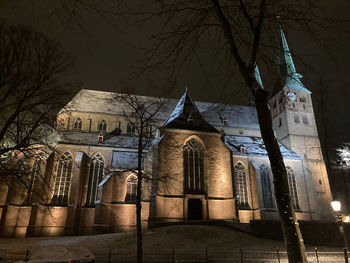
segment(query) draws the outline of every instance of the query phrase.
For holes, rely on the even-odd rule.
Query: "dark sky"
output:
[[[133,68],[142,56],[142,52],[133,46],[149,45],[148,38],[152,29],[157,28],[156,24],[145,26],[130,26],[122,20],[115,18],[110,22],[91,11],[83,11],[81,28],[73,23],[69,23],[53,5],[59,1],[38,0],[34,1],[22,0],[15,0],[6,5],[0,5],[0,16],[11,23],[29,24],[50,37],[60,40],[67,51],[71,53],[76,59],[76,68],[72,77],[85,88],[100,90],[115,91],[125,84],[131,84],[139,93],[148,94],[146,79],[150,79],[157,84],[162,80],[162,76],[155,73],[136,79],[132,79]],[[313,92],[313,101],[318,123],[321,140],[324,146],[326,141],[331,156],[335,155],[333,149],[343,141],[350,142],[350,50],[350,22],[345,22],[338,28],[324,32],[327,47],[323,49],[313,44],[309,39],[287,32],[287,40],[291,49],[302,58],[303,63],[296,60],[296,70],[304,76],[303,82],[307,88]],[[215,72],[216,78],[207,78],[201,71],[198,63],[195,61],[185,67],[178,84],[178,89],[172,90],[169,96],[179,98],[184,91],[185,85],[189,87],[192,96],[195,100],[225,102],[244,105],[248,102],[246,89],[239,84],[228,87],[219,81],[221,69]],[[332,0],[327,3],[328,11],[333,17],[350,19],[350,5],[348,1]],[[270,77],[262,75],[264,83]]]

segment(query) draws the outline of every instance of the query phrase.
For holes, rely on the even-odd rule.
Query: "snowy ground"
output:
[[[178,250],[205,250],[206,248],[212,250],[236,250],[240,248],[247,250],[274,251],[278,249],[283,250],[283,242],[258,238],[235,230],[218,226],[205,226],[183,225],[181,226],[171,226],[148,230],[144,231],[144,248],[148,249],[167,250],[171,249]],[[111,249],[115,250],[136,249],[136,236],[135,232],[128,232],[126,233],[119,233],[89,236],[72,236],[49,238],[4,238],[0,239],[0,249],[4,248],[9,252],[13,252],[29,250],[36,250],[45,247],[59,246],[64,247],[81,246],[89,249],[95,254]],[[322,250],[335,250],[339,251],[339,248],[335,249],[323,247]]]

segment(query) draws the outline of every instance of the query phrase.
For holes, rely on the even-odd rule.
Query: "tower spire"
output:
[[[264,88],[261,77],[257,64],[255,66],[255,70],[254,75],[255,73],[255,78],[260,86],[264,89]]]
[[[280,29],[281,39],[283,52],[285,65],[286,67],[286,77],[283,89],[301,91],[305,92],[310,94],[311,92],[305,88],[301,81],[302,75],[296,72],[296,70],[292,57],[291,53],[289,49],[285,35],[282,29],[282,27],[280,27]]]

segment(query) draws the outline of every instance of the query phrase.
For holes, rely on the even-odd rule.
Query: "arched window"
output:
[[[135,127],[132,123],[128,122],[127,125],[127,134],[135,134],[136,133],[135,128]]]
[[[97,154],[92,158],[92,162],[90,168],[89,179],[88,184],[86,201],[85,205],[88,206],[94,206],[97,196],[98,189],[98,185],[101,181],[103,177],[104,167],[104,161],[101,155]]]
[[[98,131],[105,132],[106,132],[107,128],[107,124],[105,120],[103,120],[99,122],[98,125]]]
[[[82,121],[79,117],[75,120],[74,125],[74,129],[77,130],[81,130],[82,128]]]
[[[295,176],[293,169],[289,166],[286,167],[288,178],[289,189],[291,200],[292,198],[293,204],[295,209],[300,209],[298,197],[296,181]]]
[[[247,178],[247,174],[246,169],[242,162],[241,163],[240,161],[235,164],[234,168],[234,172],[235,190],[237,198],[239,208],[249,208],[248,195]]]
[[[263,165],[260,168],[261,181],[262,185],[263,203],[263,207],[266,208],[275,208],[273,194],[272,192],[271,175],[270,171],[267,166]]]
[[[192,138],[185,144],[183,152],[184,166],[184,185],[185,193],[193,193],[202,194],[205,192],[204,181],[204,160],[203,162],[204,157],[202,144],[196,140]]]
[[[133,175],[129,177],[126,184],[126,189],[125,202],[134,202],[136,201],[137,189],[137,180],[136,176]]]
[[[71,155],[67,152],[66,152],[61,156],[57,171],[57,173],[53,197],[51,201],[51,204],[58,205],[66,205],[68,200],[68,195],[71,177],[72,172],[73,160]]]

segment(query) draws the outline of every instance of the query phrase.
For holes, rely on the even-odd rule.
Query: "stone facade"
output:
[[[176,222],[188,220],[204,220],[219,219],[247,223],[251,220],[278,220],[272,177],[269,161],[260,133],[255,107],[193,102],[187,90],[180,100],[167,100],[153,117],[143,139],[148,142],[143,149],[142,168],[147,177],[142,186],[142,223],[144,227],[153,222]],[[137,164],[138,141],[135,109],[124,101],[115,99],[118,94],[91,90],[81,90],[57,116],[57,128],[62,134],[55,151],[45,155],[46,163],[33,172],[31,189],[36,189],[41,198],[31,198],[31,193],[15,185],[0,185],[0,236],[50,236],[128,231],[135,229],[136,214],[135,203],[137,182],[135,172]],[[310,92],[300,83],[300,75],[296,73],[288,48],[283,41],[288,74],[278,92],[274,93],[270,101],[273,124],[287,170],[291,197],[299,220],[331,220],[330,208],[331,194],[317,131]],[[144,105],[157,99],[150,97],[131,95],[136,100]],[[36,160],[28,160],[29,166],[34,168]],[[40,171],[43,177],[35,179],[36,171]],[[37,182],[43,182],[40,190]]]

